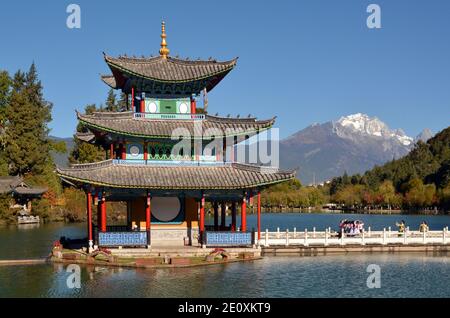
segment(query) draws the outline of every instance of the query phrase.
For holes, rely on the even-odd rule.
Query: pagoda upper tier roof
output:
[[[138,87],[142,87],[146,91],[163,94],[167,91],[185,93],[197,93],[206,88],[208,92],[216,85],[233,69],[237,62],[237,58],[229,61],[220,62],[215,60],[185,60],[172,57],[164,57],[160,56],[145,58],[127,57],[123,56],[117,57],[112,57],[105,54],[104,57],[106,62],[112,71],[112,75],[103,75],[101,78],[106,84],[115,89],[121,89],[125,91],[129,91],[131,85]],[[173,85],[178,84],[176,87],[168,87],[168,85]]]
[[[206,190],[230,190],[254,188],[286,181],[295,177],[295,171],[283,171],[259,166],[236,163],[232,163],[214,166],[203,165],[163,165],[159,164],[145,165],[133,165],[116,163],[113,159],[97,163],[73,165],[68,168],[58,168],[57,172],[60,177],[69,182],[116,188],[155,189]]]
[[[155,119],[135,118],[135,114],[131,112],[97,112],[90,115],[81,114],[77,112],[77,116],[81,123],[88,127],[92,131],[109,132],[127,136],[151,138],[171,138],[174,133],[184,136],[188,132],[193,139],[210,139],[205,136],[221,136],[226,137],[244,135],[253,135],[265,130],[271,128],[275,121],[275,117],[267,120],[258,120],[255,118],[233,118],[205,115],[204,119]]]

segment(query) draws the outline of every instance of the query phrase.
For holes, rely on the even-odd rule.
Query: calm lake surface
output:
[[[115,269],[99,267],[81,267],[81,289],[69,289],[65,283],[70,274],[63,265],[0,266],[0,297],[450,297],[450,256],[415,254],[376,254],[303,257],[266,257],[259,261],[183,269],[161,269],[155,270]],[[296,227],[298,231],[315,227],[318,231],[330,226],[335,229],[342,218],[362,220],[368,226],[375,230],[390,226],[395,230],[395,222],[403,219],[411,229],[417,229],[421,221],[426,220],[432,230],[440,230],[444,227],[450,225],[450,216],[313,214],[291,214],[262,214],[263,229],[275,230],[279,226],[281,231]],[[53,242],[63,236],[74,238],[85,236],[85,224],[48,224],[35,227],[21,228],[15,227],[0,227],[0,259],[38,258],[47,256]],[[369,275],[366,270],[369,264],[378,264],[381,269],[381,289],[367,289],[366,281]],[[248,228],[256,227],[256,215],[248,215]],[[207,218],[207,224],[212,222],[212,218]]]

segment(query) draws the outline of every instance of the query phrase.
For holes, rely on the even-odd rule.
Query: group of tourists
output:
[[[355,236],[361,234],[364,230],[364,224],[362,221],[356,220],[349,220],[345,219],[340,222],[339,226],[340,232],[339,230],[340,235],[342,232],[348,236]]]
[[[339,238],[343,233],[347,236],[356,236],[362,234],[364,231],[364,223],[359,220],[349,220],[345,219],[339,222]],[[406,232],[407,228],[406,221],[402,220],[399,222],[395,222],[398,229],[399,236],[402,236]],[[429,232],[429,226],[426,221],[422,221],[419,227],[419,232]]]

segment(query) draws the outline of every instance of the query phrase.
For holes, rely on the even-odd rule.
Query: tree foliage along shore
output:
[[[34,62],[27,72],[17,71],[11,78],[6,71],[0,71],[0,175],[20,175],[24,177],[26,182],[32,185],[37,185],[49,188],[47,192],[33,207],[34,212],[44,218],[48,217],[48,213],[53,207],[58,205],[58,199],[63,192],[59,178],[54,173],[54,164],[49,151],[64,151],[65,145],[50,141],[48,137],[49,130],[48,124],[51,120],[52,104],[43,98],[43,88],[38,76]],[[4,195],[0,200],[0,218],[9,220],[13,218],[13,212],[8,209],[11,197]]]
[[[272,207],[282,206],[291,207],[314,207],[330,202],[341,204],[350,209],[405,209],[409,210],[430,209],[436,208],[448,211],[450,207],[450,126],[425,143],[420,140],[409,154],[399,159],[389,162],[382,166],[377,166],[362,175],[357,174],[352,176],[344,175],[333,179],[323,186],[315,187],[302,187],[298,181],[277,185],[270,188],[263,192],[262,201],[265,206]]]
[[[47,187],[48,191],[41,198],[33,201],[33,214],[38,215],[45,220],[82,220],[85,216],[85,208],[84,195],[82,191],[63,187],[59,178],[54,172],[55,168],[51,152],[66,153],[66,146],[64,142],[55,142],[50,139],[48,125],[51,120],[52,103],[45,100],[43,96],[43,88],[38,76],[34,62],[27,72],[17,71],[12,77],[5,71],[0,71],[0,176],[17,175],[23,176],[26,182],[33,186]],[[91,162],[105,159],[105,151],[97,146],[86,143],[80,143],[77,139],[74,152],[70,157],[71,162]],[[100,106],[98,110],[95,104],[86,106],[86,112],[101,111],[116,111],[126,108],[126,101],[123,94],[118,101],[113,90],[110,90],[106,103],[106,107]],[[0,195],[0,221],[15,221],[15,211],[9,208],[12,199],[10,195]],[[76,130],[81,131],[84,129],[80,126]]]

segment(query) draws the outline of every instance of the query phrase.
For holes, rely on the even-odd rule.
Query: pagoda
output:
[[[271,128],[275,119],[261,120],[252,117],[244,118],[219,117],[207,114],[207,95],[236,65],[237,59],[226,61],[181,59],[170,56],[166,41],[165,25],[163,21],[159,55],[155,57],[141,58],[123,56],[113,57],[104,53],[104,59],[113,74],[100,76],[102,80],[113,89],[121,90],[127,97],[127,110],[119,112],[97,112],[89,115],[77,113],[78,121],[86,128],[86,132],[75,135],[83,141],[103,145],[107,157],[104,161],[86,164],[76,164],[66,168],[58,168],[57,172],[64,182],[82,189],[86,192],[87,208],[87,234],[90,247],[127,247],[169,245],[219,246],[253,246],[260,237],[261,223],[261,207],[260,192],[263,187],[295,178],[293,172],[236,162],[235,145],[241,141]],[[127,202],[127,223],[122,225],[107,225],[106,206],[111,201]],[[252,201],[255,195],[257,199],[257,231],[247,229],[247,203]],[[214,224],[205,225],[205,204],[208,200],[214,212]],[[93,209],[97,206],[97,224],[93,223]],[[231,222],[226,224],[226,211],[231,213]],[[196,106],[203,95],[203,109]],[[239,208],[240,222],[236,223]]]

